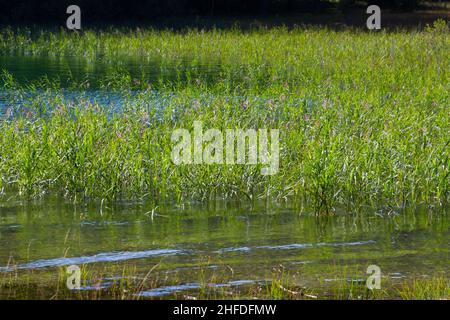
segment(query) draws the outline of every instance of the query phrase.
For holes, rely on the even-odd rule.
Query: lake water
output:
[[[271,270],[281,265],[288,273],[296,276],[291,279],[293,285],[325,288],[327,284],[343,279],[343,267],[349,280],[365,274],[367,266],[374,264],[380,266],[383,276],[394,282],[413,277],[424,277],[448,273],[450,222],[445,212],[425,208],[367,212],[360,216],[350,213],[341,212],[331,217],[317,217],[307,212],[301,214],[296,208],[263,204],[250,205],[216,202],[205,205],[166,205],[153,211],[146,204],[121,202],[113,208],[103,208],[99,205],[75,206],[61,198],[51,197],[32,202],[26,202],[3,195],[0,202],[0,272],[4,274],[40,270],[56,277],[59,269],[70,265],[117,266],[133,265],[136,270],[133,275],[142,277],[157,264],[153,277],[165,280],[164,285],[141,292],[143,296],[169,296],[176,293],[200,288],[199,269],[228,273],[227,282],[219,281],[213,285],[237,287],[272,280]]]
[[[449,273],[450,223],[446,209],[432,209],[424,205],[417,208],[389,208],[379,211],[369,209],[359,213],[340,210],[332,217],[317,217],[311,212],[301,212],[293,206],[259,203],[252,205],[218,202],[203,204],[165,204],[155,209],[144,203],[120,201],[112,209],[98,204],[74,205],[61,197],[49,196],[31,202],[18,198],[13,194],[2,194],[0,198],[0,279],[8,274],[35,271],[45,275],[36,280],[44,285],[55,286],[60,268],[72,265],[89,265],[100,268],[112,266],[118,270],[127,265],[134,266],[133,276],[143,277],[156,266],[151,277],[161,280],[158,286],[138,292],[143,297],[171,297],[175,294],[200,290],[204,273],[228,274],[225,279],[208,280],[212,286],[237,288],[272,280],[274,269],[282,267],[289,275],[291,285],[318,288],[326,292],[329,284],[343,279],[357,279],[366,274],[367,266],[375,264],[381,267],[383,278],[393,282]],[[75,59],[56,60],[43,57],[4,57],[0,58],[0,69],[6,69],[21,83],[45,77],[52,79],[87,79],[93,83],[91,91],[66,93],[66,98],[75,99],[81,95],[106,106],[122,104],[123,96],[96,90],[98,79],[106,75],[113,66],[105,62],[90,63]],[[164,77],[168,79],[177,77],[170,68],[161,69],[157,64],[129,61],[123,65],[132,75],[138,77],[143,71],[150,82]],[[190,71],[215,79],[220,68],[211,64]],[[27,100],[23,95],[15,100],[2,94],[0,98],[0,109],[6,109],[14,100],[19,106]],[[104,278],[103,286],[107,286],[122,274],[117,270],[113,278]],[[83,290],[96,290],[94,286],[84,285]],[[5,291],[0,291],[0,297],[8,297]]]
[[[182,60],[174,62],[167,62],[152,60],[148,60],[141,58],[125,57],[121,59],[105,60],[99,57],[93,60],[88,60],[78,57],[71,57],[53,58],[46,56],[0,55],[0,70],[6,70],[13,75],[16,80],[20,83],[27,83],[46,78],[50,80],[58,80],[63,87],[72,81],[88,84],[88,88],[95,89],[109,81],[106,80],[118,74],[127,74],[134,80],[143,80],[152,85],[157,85],[160,80],[166,81],[186,81],[188,73],[192,79],[201,78],[202,80],[211,82],[220,79],[221,67],[219,63],[213,61],[206,63],[193,62],[188,60]]]

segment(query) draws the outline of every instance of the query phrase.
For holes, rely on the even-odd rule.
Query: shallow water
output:
[[[160,82],[169,83],[186,83],[189,74],[190,79],[200,79],[207,82],[213,82],[220,78],[221,67],[219,63],[200,64],[187,61],[168,62],[148,60],[142,58],[126,57],[112,61],[104,60],[100,57],[93,60],[76,57],[65,57],[59,58],[44,56],[10,55],[0,55],[0,72],[6,71],[12,75],[15,83],[24,86],[38,84],[39,89],[43,84],[56,82],[58,90],[45,90],[40,89],[29,91],[0,90],[0,111],[40,103],[54,108],[55,101],[78,105],[83,105],[87,103],[97,104],[105,108],[119,111],[126,105],[137,103],[131,97],[136,95],[139,91],[128,90],[119,93],[114,86],[114,81],[123,86],[123,81],[120,77],[124,75],[129,75],[134,85],[144,81],[146,85],[139,85],[139,88],[156,88]],[[152,103],[158,105],[164,102],[159,96],[154,94],[146,97],[152,101],[140,101],[140,103]],[[77,89],[71,88],[74,83]]]
[[[10,199],[3,195],[0,204],[0,270],[1,274],[39,270],[53,276],[58,273],[58,268],[71,265],[114,266],[132,265],[136,268],[133,275],[142,277],[157,264],[153,277],[163,278],[169,284],[141,291],[141,297],[159,297],[179,292],[196,290],[201,287],[200,270],[229,274],[226,281],[217,280],[208,285],[219,287],[239,287],[271,280],[273,268],[282,266],[292,274],[301,273],[301,277],[291,278],[295,285],[318,287],[343,278],[357,279],[364,275],[367,267],[372,264],[380,266],[383,276],[395,281],[438,274],[449,276],[449,220],[445,212],[419,208],[415,210],[401,209],[389,214],[368,211],[360,214],[339,212],[331,217],[317,217],[307,211],[301,214],[296,208],[259,204],[252,207],[236,203],[211,203],[207,205],[166,205],[156,208],[153,217],[149,213],[153,208],[141,203],[120,203],[113,208],[95,206],[75,206],[58,197],[32,202]],[[84,286],[83,290],[95,290],[99,287]],[[103,286],[107,286],[111,279],[104,279]]]

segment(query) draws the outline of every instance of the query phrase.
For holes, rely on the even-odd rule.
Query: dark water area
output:
[[[172,82],[187,81],[188,77],[193,79],[200,78],[204,81],[212,82],[220,78],[221,65],[217,62],[213,61],[207,64],[184,60],[170,63],[162,61],[129,56],[107,60],[100,57],[93,59],[87,59],[83,57],[75,57],[65,56],[59,58],[55,57],[28,55],[0,55],[0,70],[7,70],[19,84],[26,84],[45,79],[58,82],[61,87],[68,87],[73,83],[82,84],[89,89],[97,89],[101,86],[107,86],[116,76],[125,74],[130,76],[132,82],[137,85],[141,81],[145,81],[149,85],[157,85],[159,81]]]

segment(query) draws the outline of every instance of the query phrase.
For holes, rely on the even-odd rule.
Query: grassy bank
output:
[[[338,205],[405,205],[423,202],[441,204],[449,199],[450,169],[449,64],[450,40],[446,23],[438,23],[422,32],[371,33],[351,31],[336,32],[324,29],[263,29],[252,31],[189,31],[177,33],[166,31],[88,31],[78,34],[63,32],[49,33],[3,30],[0,37],[0,53],[37,56],[44,55],[63,60],[71,56],[82,57],[88,65],[95,65],[98,58],[117,63],[117,67],[101,80],[101,89],[123,91],[131,102],[120,112],[113,112],[97,104],[85,103],[73,104],[65,102],[60,82],[45,82],[25,87],[6,74],[3,83],[5,91],[18,93],[35,90],[39,94],[24,105],[4,110],[0,121],[0,188],[12,189],[31,197],[47,192],[58,192],[74,198],[133,198],[164,199],[257,198],[292,199],[305,202],[319,212],[328,212]],[[195,165],[174,166],[171,157],[171,134],[175,128],[191,129],[195,120],[203,121],[204,128],[256,128],[280,129],[280,168],[275,176],[261,176],[259,166]],[[176,76],[149,83],[145,71],[138,79],[119,66],[121,59],[127,55],[146,61],[156,61],[161,69],[174,68]],[[38,98],[50,89],[59,93],[49,101]],[[214,65],[215,75],[212,79],[202,69]],[[72,83],[72,88],[84,89],[84,83]]]

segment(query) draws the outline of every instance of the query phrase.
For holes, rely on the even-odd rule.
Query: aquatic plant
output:
[[[68,102],[60,83],[50,85],[45,79],[31,88],[35,95],[4,112],[0,122],[0,186],[28,196],[35,196],[48,192],[58,192],[77,199],[145,198],[153,201],[224,198],[256,199],[265,198],[303,202],[318,212],[330,212],[338,205],[402,206],[424,202],[439,205],[449,200],[450,144],[449,92],[449,35],[444,32],[383,32],[375,34],[350,30],[340,32],[324,29],[269,29],[213,31],[189,30],[183,32],[140,30],[86,31],[79,35],[64,31],[33,33],[23,30],[4,29],[1,33],[0,52],[27,55],[47,55],[61,58],[76,55],[94,65],[97,57],[119,63],[124,55],[155,62],[161,70],[170,68],[171,78],[162,72],[156,81],[149,82],[145,73],[137,79],[123,67],[114,69],[100,81],[102,90],[119,90],[127,99],[119,112],[94,101]],[[177,128],[191,129],[195,120],[201,120],[207,128],[264,128],[280,130],[280,168],[275,176],[261,176],[259,166],[195,165],[174,165],[171,158],[171,133]],[[6,92],[30,92],[30,84],[23,87],[7,74],[3,81]],[[83,82],[73,81],[71,88],[83,88]],[[42,94],[57,92],[51,99],[42,99]],[[214,72],[202,72],[200,66],[209,66]]]
[[[200,275],[198,279],[193,278],[188,284],[175,273],[169,279],[156,271],[162,267],[157,263],[145,274],[139,273],[134,264],[81,265],[81,289],[68,289],[66,283],[68,275],[65,268],[60,268],[51,274],[46,270],[30,270],[23,272],[15,272],[2,274],[0,278],[0,298],[5,299],[87,299],[91,300],[106,299],[124,300],[157,299],[177,299],[186,300],[209,299],[267,299],[274,300],[285,299],[354,300],[393,299],[414,300],[437,299],[450,299],[450,294],[447,278],[443,275],[427,277],[414,278],[395,282],[389,279],[383,279],[383,290],[369,290],[365,285],[365,281],[357,278],[348,280],[346,271],[337,274],[342,280],[327,285],[310,288],[303,286],[299,287],[292,276],[285,273],[282,266],[276,266],[271,274],[271,280],[263,281],[233,281],[233,275],[223,266],[216,270],[207,269],[208,264],[200,263],[199,268]]]

